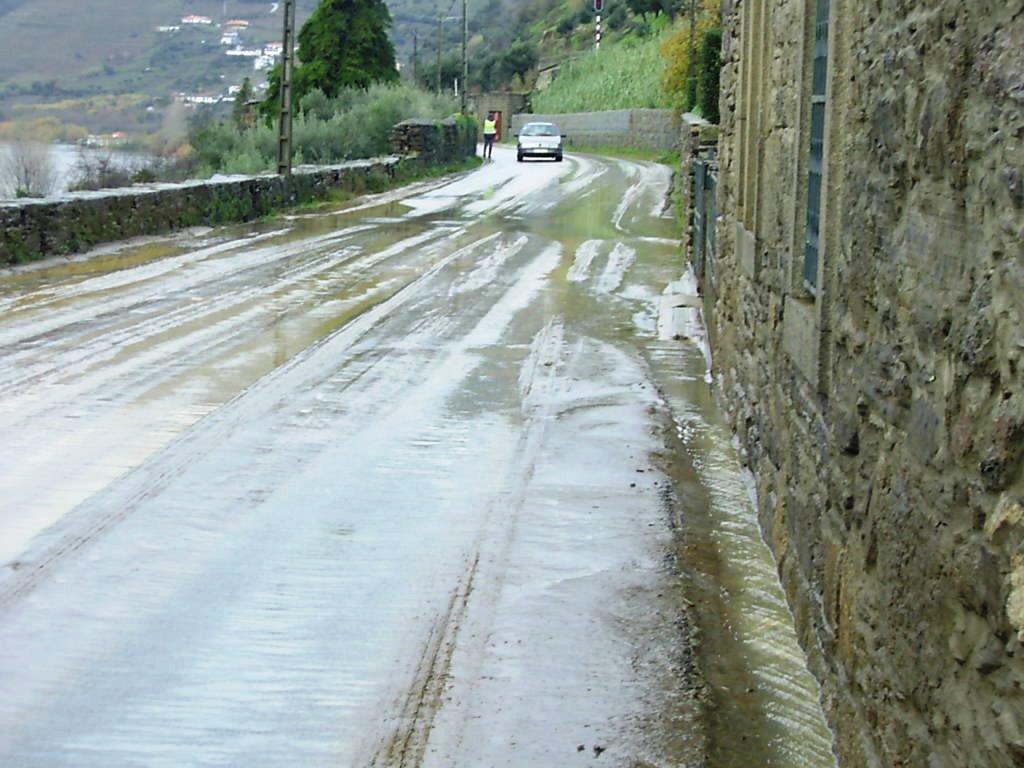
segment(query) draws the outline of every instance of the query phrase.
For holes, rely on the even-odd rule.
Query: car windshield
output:
[[[556,126],[552,124],[542,123],[527,123],[522,130],[521,135],[526,136],[559,136]]]

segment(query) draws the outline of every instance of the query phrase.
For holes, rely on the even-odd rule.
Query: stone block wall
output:
[[[137,186],[123,189],[76,193],[49,200],[25,200],[0,203],[0,265],[21,263],[53,255],[76,253],[101,243],[173,231],[192,226],[252,220],[282,208],[327,197],[332,190],[343,189],[358,193],[415,177],[425,169],[463,161],[475,154],[475,123],[470,119],[452,119],[441,121],[411,121],[395,126],[393,137],[396,156],[346,162],[340,165],[298,167],[289,178],[272,175],[234,177],[220,180]]]
[[[392,150],[396,155],[404,157],[415,157],[430,164],[444,164],[466,159],[476,153],[477,133],[477,124],[474,118],[459,116],[439,121],[423,120],[409,120],[398,124],[394,127],[392,135]]]
[[[669,152],[675,149],[679,138],[680,120],[673,110],[659,109],[635,109],[580,113],[552,114],[517,114],[512,117],[512,133],[518,133],[525,122],[551,122],[557,125],[562,133],[567,135],[567,146],[598,147],[620,147]]]
[[[816,294],[802,287],[807,191],[809,89],[816,3],[808,0],[725,0],[719,191],[719,257],[706,314],[714,327],[716,374],[723,400],[757,480],[759,511],[836,734],[836,747],[844,766],[972,767],[1001,768],[1024,765],[1024,113],[1024,2],[1020,0],[874,0],[832,0],[821,263]],[[754,79],[741,72],[762,45]]]

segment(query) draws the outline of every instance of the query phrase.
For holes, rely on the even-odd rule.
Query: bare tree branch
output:
[[[56,190],[59,180],[58,170],[49,146],[45,144],[23,140],[15,140],[0,156],[0,184],[11,194],[16,197],[46,197]]]

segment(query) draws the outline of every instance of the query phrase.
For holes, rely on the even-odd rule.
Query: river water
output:
[[[115,167],[135,171],[147,165],[153,158],[142,153],[129,152],[117,150],[86,148],[63,144],[53,144],[48,146],[50,160],[53,165],[56,177],[52,194],[56,195],[66,192],[79,176],[78,168],[83,158],[87,161],[95,161],[109,156]],[[0,200],[14,197],[8,180],[0,177]],[[0,142],[0,165],[13,145],[7,142]]]

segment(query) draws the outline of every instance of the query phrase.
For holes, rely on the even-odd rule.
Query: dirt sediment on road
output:
[[[568,766],[598,761],[621,768],[713,768],[723,726],[720,670],[741,659],[752,630],[741,623],[743,603],[701,601],[719,576],[734,596],[747,594],[727,555],[705,581],[695,557],[720,531],[699,537],[702,510],[750,505],[715,425],[702,348],[685,339],[659,340],[663,286],[678,277],[678,245],[663,206],[671,172],[657,165],[586,157],[522,168],[502,149],[491,164],[459,180],[353,207],[175,240],[167,254],[131,253],[0,278],[0,428],[0,496],[5,502],[0,629],[0,763],[95,767],[131,763],[173,767],[203,761],[263,768],[341,764],[443,768]],[[723,625],[743,631],[734,657],[715,657],[714,609],[729,611]],[[758,701],[797,713],[804,704],[779,696]],[[681,390],[659,385],[665,373],[688,382]],[[818,763],[748,761],[746,765],[814,766]]]
[[[662,438],[667,451],[659,457],[659,467],[672,479],[667,504],[677,532],[675,557],[684,595],[694,622],[694,661],[704,682],[704,722],[709,765],[715,768],[748,768],[752,765],[816,768],[834,767],[833,736],[827,727],[820,701],[820,689],[808,670],[805,656],[796,639],[793,618],[782,591],[775,561],[762,537],[756,517],[752,481],[739,461],[717,403],[710,374],[711,358],[697,300],[685,290],[680,295],[666,295],[661,311],[676,315],[660,324],[661,340],[648,345],[646,352],[663,403]],[[686,288],[691,279],[676,285]]]

